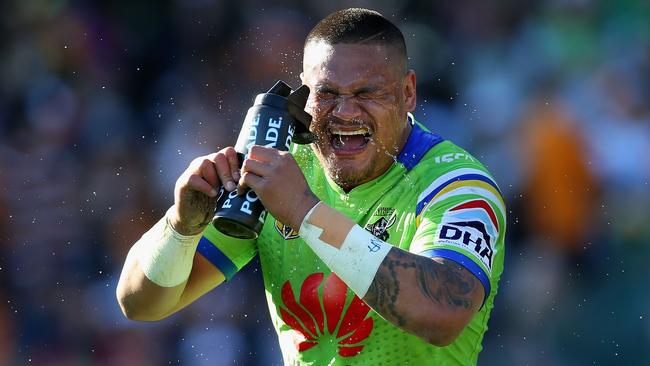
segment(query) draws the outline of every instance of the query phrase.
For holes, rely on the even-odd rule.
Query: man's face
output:
[[[391,47],[369,44],[328,44],[324,42],[310,42],[305,49],[302,80],[311,90],[306,109],[313,117],[311,130],[317,135],[314,149],[318,158],[330,177],[346,191],[381,175],[391,166],[408,137],[410,126],[407,122],[406,113],[415,109],[415,75],[413,71],[404,72],[404,61]]]

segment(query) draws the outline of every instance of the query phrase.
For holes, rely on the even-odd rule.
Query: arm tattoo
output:
[[[462,266],[453,261],[444,259],[439,261],[406,252],[398,248],[392,248],[381,264],[377,273],[364,299],[365,302],[388,320],[400,326],[408,325],[403,313],[398,310],[397,304],[400,299],[401,285],[405,287],[405,281],[415,277],[419,292],[435,306],[441,306],[466,309],[473,307],[472,294],[477,285],[477,279]],[[403,303],[408,299],[401,299]]]

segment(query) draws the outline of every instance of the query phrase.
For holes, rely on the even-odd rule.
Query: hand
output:
[[[241,178],[239,182],[238,192],[243,193],[246,187],[252,188],[270,213],[279,221],[298,231],[304,217],[319,201],[309,187],[302,172],[291,154],[277,149],[254,145],[249,150],[247,159],[243,162]]]
[[[175,201],[174,207],[168,213],[170,222],[176,231],[184,235],[192,235],[200,233],[211,222],[216,203],[218,190],[222,184],[227,191],[236,190],[236,183],[240,178],[238,157],[234,147],[227,147],[215,153],[194,159],[177,180],[174,193]]]

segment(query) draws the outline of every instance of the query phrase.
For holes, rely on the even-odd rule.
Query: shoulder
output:
[[[413,174],[420,176],[425,180],[434,181],[443,179],[462,180],[469,178],[481,180],[492,185],[498,190],[497,182],[486,167],[475,157],[470,153],[449,140],[445,140],[438,144],[433,149],[429,150],[422,160],[413,169]]]
[[[411,180],[417,183],[418,193],[416,209],[416,216],[420,218],[423,213],[429,209],[436,208],[441,210],[448,209],[452,205],[483,198],[505,217],[505,207],[500,189],[495,179],[481,162],[469,152],[450,141],[440,138],[439,142],[429,148],[418,161],[409,171],[408,175]],[[414,130],[418,128],[425,134],[435,135],[416,123]]]
[[[444,141],[428,152],[427,156],[414,168],[412,174],[416,175],[421,188],[418,198],[418,215],[426,204],[433,204],[454,196],[470,194],[483,196],[496,204],[501,211],[505,211],[500,189],[496,180],[482,163],[468,152],[449,141]]]
[[[465,263],[467,268],[479,278],[484,285],[487,297],[491,292],[490,282],[498,278],[502,269],[506,221],[506,210],[499,186],[486,167],[475,157],[464,149],[449,141],[444,141],[431,148],[410,173],[420,183],[416,206],[415,225],[418,231],[411,250],[417,253],[427,253],[426,256],[448,258],[460,263]]]
[[[498,191],[498,185],[486,167],[473,155],[451,141],[431,132],[418,122],[414,120],[414,127],[405,147],[400,155],[399,160],[408,171],[408,175],[419,183],[420,187],[425,190],[433,185],[451,184],[457,181],[474,180],[482,181],[492,186]]]

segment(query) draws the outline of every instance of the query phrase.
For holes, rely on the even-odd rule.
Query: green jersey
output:
[[[484,167],[466,151],[428,131],[410,117],[413,127],[405,147],[389,170],[376,179],[359,186],[346,193],[328,177],[309,146],[293,146],[292,151],[312,190],[323,202],[349,217],[377,237],[404,250],[427,257],[451,259],[462,265],[476,276],[484,286],[486,296],[483,305],[457,339],[446,347],[433,346],[385,321],[352,292],[314,253],[295,231],[267,215],[263,229],[257,240],[241,240],[225,237],[211,225],[200,241],[198,251],[223,272],[228,280],[255,255],[259,254],[271,319],[277,332],[286,365],[472,365],[476,363],[503,267],[505,224],[505,207],[497,185]]]

